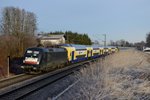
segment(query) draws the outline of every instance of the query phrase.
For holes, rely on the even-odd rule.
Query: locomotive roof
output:
[[[43,47],[33,47],[31,48],[26,49],[29,50],[36,50],[41,51],[48,52],[48,49],[47,49]]]
[[[34,50],[46,52],[64,52],[65,51],[66,53],[66,49],[64,48],[50,48],[38,47],[34,47],[26,49],[29,50]]]

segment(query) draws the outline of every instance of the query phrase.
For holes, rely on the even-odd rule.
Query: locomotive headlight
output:
[[[22,70],[24,67],[25,66],[21,66]]]
[[[32,68],[35,70],[38,68],[34,67]]]
[[[37,64],[39,64],[39,61],[37,61]]]

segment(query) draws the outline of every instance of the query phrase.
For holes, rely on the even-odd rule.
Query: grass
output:
[[[150,99],[150,56],[148,56],[148,55],[133,49],[129,50],[121,51],[115,54],[108,56],[104,59],[100,59],[98,62],[91,64],[85,68],[81,69],[81,70],[77,75],[78,80],[80,80],[77,85],[76,85],[69,91],[65,94],[64,94],[62,98],[65,99],[72,99],[77,100],[75,99],[84,100],[117,100],[115,99],[124,100],[146,100]]]

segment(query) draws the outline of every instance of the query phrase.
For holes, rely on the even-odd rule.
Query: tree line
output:
[[[84,34],[70,31],[63,32],[61,31],[55,31],[57,32],[53,32],[45,33],[46,36],[55,35],[62,35],[63,34],[65,38],[66,42],[66,43],[73,44],[78,44],[87,45],[91,45],[92,43],[90,38],[87,34],[83,33]]]
[[[150,32],[146,34],[146,41],[145,42],[143,41],[135,43],[135,46],[138,48],[136,49],[142,50],[146,47],[150,47]]]
[[[144,46],[150,47],[150,31],[146,36],[146,45]]]

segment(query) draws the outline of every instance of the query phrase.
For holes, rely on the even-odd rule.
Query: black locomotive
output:
[[[37,72],[53,70],[59,67],[62,67],[67,61],[67,50],[64,48],[44,48],[38,47],[34,47],[32,48],[28,48],[25,53],[24,55],[23,66],[21,66],[26,72],[30,72],[33,71]]]

